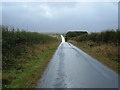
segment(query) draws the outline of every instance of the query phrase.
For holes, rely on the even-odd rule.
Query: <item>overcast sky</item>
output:
[[[89,32],[97,32],[102,31],[108,29],[117,29],[118,27],[118,3],[116,2],[74,2],[76,3],[70,2],[66,2],[68,3],[62,2],[48,2],[50,3],[44,2],[46,3],[38,2],[33,2],[35,3],[29,2],[8,2],[4,2],[2,5],[2,24],[4,25],[13,26],[16,28],[25,29],[30,31],[45,32],[66,32],[70,30],[86,30]]]

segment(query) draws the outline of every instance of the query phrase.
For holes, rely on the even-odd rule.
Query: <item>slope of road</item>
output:
[[[65,37],[61,36],[62,40],[62,42],[59,46],[57,50],[47,68],[47,69],[44,74],[42,78],[41,80],[40,78],[40,83],[38,86],[38,88],[118,88],[118,74],[104,65],[99,62],[81,50],[69,43],[65,42],[64,38]]]

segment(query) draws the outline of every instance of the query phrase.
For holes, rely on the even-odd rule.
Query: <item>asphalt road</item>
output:
[[[38,88],[118,88],[118,74],[106,66],[96,60],[81,50],[71,44],[64,41],[64,37],[62,35],[62,42],[59,46],[53,57],[46,70],[44,73],[43,77],[40,80],[41,83],[38,86]]]

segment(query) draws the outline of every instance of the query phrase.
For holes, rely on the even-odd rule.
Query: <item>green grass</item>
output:
[[[112,53],[110,54],[113,54],[115,58],[114,52],[115,53],[117,53],[117,50],[116,52],[112,50],[118,48],[116,47],[112,47],[111,49],[110,45],[107,45],[95,46],[91,48],[87,45],[88,43],[89,42],[84,42],[78,43],[74,41],[70,40],[69,42],[76,46],[91,56],[102,63],[109,67],[115,71],[119,73],[118,70],[118,65],[119,65],[118,61],[112,60],[110,56],[108,54],[107,50],[104,48],[106,47],[110,49],[109,53],[111,50]],[[101,51],[96,49],[98,49],[99,46],[99,49],[103,49]],[[98,51],[100,52],[97,52]]]
[[[56,49],[60,42],[59,35],[55,35],[57,36],[55,38],[53,34],[52,36],[49,34],[43,34],[36,32],[30,32],[13,28],[9,28],[6,26],[0,26],[0,32],[2,32],[2,71],[3,69],[2,76],[2,84],[3,88],[35,88],[35,87],[37,84],[39,79],[42,75],[44,71],[44,70]]]
[[[48,63],[58,46],[60,42],[60,35],[43,34],[36,32],[30,32],[23,30],[12,28],[10,28],[6,26],[0,26],[0,34],[2,31],[2,72],[2,84],[3,88],[35,88],[38,82],[38,81],[42,75]],[[1,41],[0,44],[1,46]]]
[[[38,82],[44,71],[47,65],[51,58],[58,46],[60,42],[59,41],[57,42],[51,43],[47,43],[43,45],[39,44],[29,47],[28,48],[29,52],[22,55],[17,61],[19,61],[19,65],[18,66],[19,68],[15,69],[17,68],[12,68],[8,70],[4,70],[3,73],[3,84],[4,88],[35,88],[37,86]]]

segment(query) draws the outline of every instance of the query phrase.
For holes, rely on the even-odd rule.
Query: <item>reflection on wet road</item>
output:
[[[41,80],[41,82],[39,86],[39,88],[117,88],[118,86],[118,77],[117,73],[116,73],[112,70],[102,64],[81,50],[69,43],[63,41],[59,46],[57,50],[47,68],[47,69],[44,74]]]

